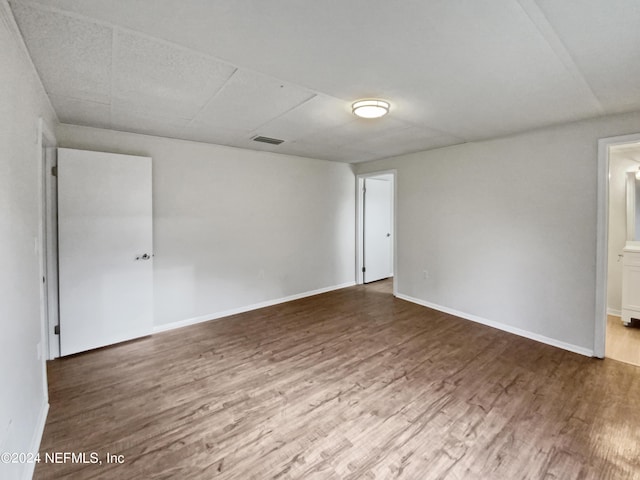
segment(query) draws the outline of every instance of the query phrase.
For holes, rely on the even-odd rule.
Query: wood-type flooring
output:
[[[640,321],[634,320],[630,326],[624,326],[620,317],[610,315],[607,320],[606,343],[605,355],[609,358],[634,365],[640,366]]]
[[[85,453],[89,462],[93,453],[103,463],[42,462],[36,466],[35,479],[305,479],[465,479],[515,480],[520,479],[640,479],[640,368],[610,360],[591,359],[397,299],[390,294],[390,280],[369,285],[352,287],[213,321],[50,362],[48,366],[51,406],[41,446],[41,456],[64,452]]]

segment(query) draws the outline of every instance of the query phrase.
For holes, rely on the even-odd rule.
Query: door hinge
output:
[[[56,325],[55,327],[54,325],[54,333],[55,335],[59,335],[60,333],[60,325]]]
[[[363,273],[366,272],[366,268],[364,267],[362,267],[362,271]]]
[[[46,281],[44,275],[42,278],[42,283],[44,284]]]
[[[58,174],[58,170],[57,166],[53,166],[51,169],[51,174],[52,176],[56,176],[56,178]]]

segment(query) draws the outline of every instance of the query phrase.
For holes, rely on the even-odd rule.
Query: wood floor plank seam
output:
[[[594,360],[394,298],[389,280],[327,293],[158,334],[143,339],[48,363],[51,407],[40,451],[105,451],[125,455],[124,464],[83,465],[71,464],[37,464],[34,478],[111,479],[192,479],[249,480],[380,479],[437,480],[640,479],[640,421],[634,401],[640,397],[640,368],[609,360]]]

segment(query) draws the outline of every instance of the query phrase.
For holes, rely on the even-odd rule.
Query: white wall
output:
[[[610,156],[609,173],[610,171],[609,186],[608,266],[607,281],[607,309],[610,314],[620,315],[621,309],[622,275],[622,262],[618,255],[623,253],[627,235],[626,217],[626,183],[627,177],[626,172],[638,170],[640,159],[640,153],[635,154],[627,150],[619,151],[612,149]]]
[[[398,260],[396,278],[399,294],[493,322],[502,328],[527,334],[587,354],[593,350],[595,323],[597,142],[598,138],[640,132],[640,112],[556,126],[509,137],[439,149],[358,165],[357,174],[397,168],[397,224]],[[424,278],[423,270],[429,271],[429,278]]]
[[[40,116],[52,127],[55,117],[37,76],[18,35],[6,1],[0,0],[0,293],[0,323],[2,334],[0,338],[0,452],[26,452],[38,447],[48,405],[43,361],[37,357],[37,345],[41,340],[39,258],[34,248],[39,232],[39,221],[37,121]],[[0,479],[24,478],[30,474],[33,465],[7,464],[0,463]]]
[[[57,135],[60,146],[72,148],[151,156],[153,161],[155,325],[159,326],[201,317],[211,317],[221,313],[310,291],[354,282],[355,220],[355,181],[351,166],[339,163],[163,138],[60,124]]]

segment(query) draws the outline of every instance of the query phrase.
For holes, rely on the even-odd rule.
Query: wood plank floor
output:
[[[614,361],[587,358],[393,298],[388,281],[377,284],[353,287],[157,335],[145,339],[50,362],[49,371],[51,407],[40,452],[97,452],[101,458],[108,452],[125,456],[122,464],[83,465],[39,463],[34,478],[113,479],[494,479],[640,479],[640,368]]]
[[[613,316],[609,315],[607,319],[606,345],[605,352],[606,357],[633,365],[640,366],[640,322],[634,320],[631,325],[627,327],[624,326],[620,317]]]

